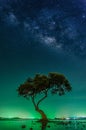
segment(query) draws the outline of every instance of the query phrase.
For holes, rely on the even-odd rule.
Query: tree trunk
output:
[[[41,101],[47,97],[45,96],[40,100],[38,100],[40,101],[36,104],[34,100],[34,97],[32,97],[32,101],[35,107],[35,110],[41,115],[41,119],[39,121],[42,125],[42,130],[45,130],[46,127],[48,122],[48,119],[45,113],[40,109],[39,108],[38,106]]]
[[[40,113],[41,117],[41,120],[46,120],[47,122],[48,119],[46,115],[43,111],[44,110],[40,110],[39,107],[36,107],[36,111]]]
[[[43,111],[38,108],[40,107],[36,107],[36,111],[40,113],[41,117],[42,118],[38,121],[41,122],[42,126],[42,128],[41,126],[42,130],[45,130],[48,122],[48,119],[46,115]]]

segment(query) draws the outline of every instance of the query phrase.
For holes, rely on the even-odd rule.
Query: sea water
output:
[[[26,130],[41,130],[41,123],[38,122],[34,120],[9,120],[11,121],[7,120],[3,121],[5,120],[1,121],[0,122],[0,130],[23,130],[21,129]],[[52,121],[47,124],[46,129],[47,130],[86,130],[86,120],[81,121],[79,120],[75,121],[73,120],[71,121],[69,122],[71,123],[64,123],[64,124],[59,122],[62,122],[60,121]],[[24,128],[21,126],[26,126]]]

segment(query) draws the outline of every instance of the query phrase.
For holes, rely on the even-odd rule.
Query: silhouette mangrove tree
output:
[[[39,108],[39,104],[46,98],[47,98],[50,91],[52,95],[57,94],[61,96],[65,94],[67,92],[71,91],[71,86],[69,82],[63,74],[61,74],[54,72],[52,72],[47,75],[37,74],[32,78],[28,78],[24,83],[19,86],[17,90],[19,95],[20,95],[27,99],[31,98],[31,99],[36,111],[40,113],[41,117],[40,123],[41,121],[42,123],[42,130],[43,130],[46,125],[48,121],[47,115],[44,112],[44,111]],[[37,102],[36,97],[38,100],[37,96],[39,94],[41,94],[41,97]]]

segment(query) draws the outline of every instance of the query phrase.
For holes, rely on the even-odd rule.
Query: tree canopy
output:
[[[27,98],[30,97],[36,96],[38,94],[43,93],[45,94],[46,92],[47,94],[50,89],[51,94],[59,94],[60,96],[66,94],[64,93],[68,91],[68,92],[72,90],[70,89],[72,89],[70,84],[69,82],[63,74],[61,74],[52,72],[47,75],[37,74],[36,74],[34,78],[28,78],[24,83],[19,86],[18,91],[19,95],[20,95]]]

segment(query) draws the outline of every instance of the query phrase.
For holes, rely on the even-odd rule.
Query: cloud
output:
[[[4,21],[7,25],[11,26],[15,26],[19,25],[19,22],[16,16],[11,12],[10,12],[6,15],[5,16]]]

